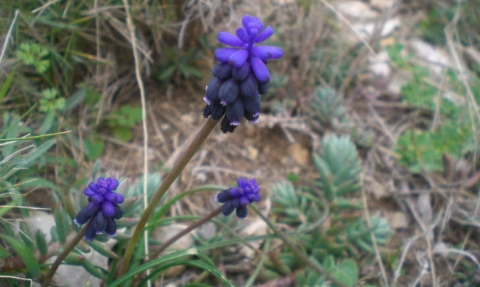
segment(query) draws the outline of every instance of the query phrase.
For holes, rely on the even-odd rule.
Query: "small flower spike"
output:
[[[96,234],[102,234],[104,231],[109,237],[113,237],[116,233],[116,224],[114,219],[119,219],[123,216],[123,212],[119,204],[124,203],[124,197],[120,194],[114,192],[117,188],[119,184],[118,180],[114,178],[99,178],[96,183],[92,182],[84,189],[84,193],[88,198],[89,204],[78,213],[74,221],[78,226],[80,226],[88,222],[85,238],[88,241],[92,241]]]
[[[247,180],[244,178],[239,178],[237,181],[237,187],[232,187],[228,189],[224,190],[217,194],[216,199],[217,202],[223,203],[222,212],[225,216],[230,215],[236,208],[236,214],[238,218],[244,219],[247,214],[247,207],[250,203],[260,201],[260,189],[254,179]]]
[[[205,117],[210,117],[214,120],[219,120],[225,115],[221,124],[221,129],[224,133],[233,132],[240,123],[242,118],[246,118],[251,123],[257,122],[260,114],[261,104],[260,95],[266,94],[269,88],[270,74],[267,66],[268,60],[280,58],[283,54],[282,49],[274,46],[255,46],[255,44],[262,42],[269,38],[274,32],[273,28],[269,26],[264,29],[263,23],[256,17],[245,15],[242,19],[243,26],[237,29],[235,35],[227,32],[220,32],[217,39],[223,44],[230,46],[232,48],[220,48],[216,50],[214,56],[220,62],[213,68],[213,77],[207,86],[206,93],[204,99],[206,103],[203,113]]]

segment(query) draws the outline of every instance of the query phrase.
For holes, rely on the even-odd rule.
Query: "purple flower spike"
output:
[[[123,216],[123,212],[119,205],[124,202],[124,196],[115,192],[119,184],[118,180],[114,178],[100,178],[95,182],[91,182],[85,189],[83,193],[89,197],[89,204],[78,213],[74,221],[79,226],[88,222],[88,224],[85,236],[85,240],[92,241],[96,234],[103,234],[104,232],[109,236],[114,236],[116,232],[116,226],[115,219],[119,219]]]
[[[225,133],[234,131],[244,117],[251,123],[258,122],[261,106],[260,95],[268,92],[270,77],[270,73],[267,66],[269,60],[282,58],[283,52],[281,48],[273,46],[254,46],[264,41],[273,35],[274,29],[268,25],[264,30],[264,24],[257,17],[246,15],[242,19],[242,27],[236,29],[236,33],[221,32],[217,35],[220,43],[231,46],[227,48],[219,48],[215,50],[214,56],[220,63],[214,67],[212,79],[208,85],[204,99],[207,105],[203,113],[205,117],[210,117],[214,120],[219,120],[225,115],[221,124],[221,130]],[[244,98],[256,98],[246,101],[250,104],[248,110]],[[254,108],[250,107],[253,102]]]
[[[233,187],[222,191],[216,196],[216,200],[221,203],[223,203],[222,209],[222,213],[226,216],[231,215],[235,209],[238,218],[244,219],[247,214],[247,205],[260,200],[260,189],[254,179],[248,180],[244,178],[239,178],[237,181],[237,187]]]

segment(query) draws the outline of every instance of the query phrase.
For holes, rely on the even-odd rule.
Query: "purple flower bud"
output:
[[[227,63],[224,63],[220,62],[214,66],[213,73],[213,75],[219,79],[224,80],[225,80],[231,77],[232,75],[232,69],[233,67]]]
[[[224,133],[229,133],[227,132],[233,133],[235,129],[238,126],[234,125],[231,125],[230,120],[226,117],[224,117],[221,123],[221,131]]]
[[[259,96],[255,97],[244,97],[243,99],[243,103],[245,110],[253,116],[255,117],[259,115],[260,114],[261,104],[261,100]]]
[[[113,204],[114,209],[114,213],[113,218],[115,219],[119,219],[123,216],[123,212],[120,206],[116,204]]]
[[[214,120],[218,120],[224,115],[226,110],[224,106],[219,103],[221,102],[212,102],[211,107],[211,118]]]
[[[80,210],[80,211],[77,215],[74,221],[75,224],[79,226],[84,224],[95,215],[100,208],[100,205],[93,202],[90,202],[87,206]]]
[[[236,213],[237,217],[241,218],[245,218],[247,214],[247,207],[250,203],[255,202],[260,200],[260,190],[255,180],[254,179],[248,180],[240,177],[237,181],[237,187],[233,187],[222,191],[216,197],[218,202],[223,203],[222,212],[225,216],[230,215],[236,208]]]
[[[107,220],[107,224],[105,230],[106,234],[111,238],[115,236],[117,228],[115,220],[112,218],[108,218]]]
[[[95,203],[99,205],[104,201],[104,196],[100,194],[97,194],[91,197],[91,202]]]
[[[238,67],[234,67],[232,71],[232,76],[235,80],[240,81],[241,81],[245,80],[250,73],[250,64],[247,62],[245,62],[242,66]]]
[[[104,201],[102,204],[102,207],[101,207],[103,215],[108,218],[110,218],[114,216],[115,212],[114,205],[113,203],[108,201]]]
[[[273,46],[254,46],[258,43],[262,42],[272,36],[275,30],[270,26],[265,28],[259,18],[246,15],[242,19],[242,27],[236,28],[236,35],[226,32],[220,32],[217,38],[220,42],[231,47],[216,49],[214,56],[220,63],[215,66],[213,72],[214,77],[209,84],[204,99],[207,104],[203,111],[204,117],[210,117],[214,120],[219,120],[225,115],[221,123],[221,130],[225,133],[234,131],[236,126],[240,124],[242,118],[244,117],[251,123],[258,122],[261,105],[259,94],[266,94],[269,87],[270,73],[266,65],[269,59],[279,59],[283,54],[283,49]],[[225,106],[225,108],[218,107],[221,105]],[[248,100],[245,98],[253,98]]]
[[[102,234],[106,228],[107,224],[107,221],[103,213],[104,212],[97,212],[97,213],[93,219],[93,224],[96,234]]]
[[[223,81],[216,77],[213,77],[210,81],[207,86],[207,89],[205,97],[211,102],[214,102],[219,100],[219,90],[223,83]],[[206,102],[209,104],[211,103]]]
[[[120,204],[124,202],[124,197],[120,194],[113,192],[109,192],[104,195],[105,199],[113,203],[115,203]]]
[[[217,202],[224,203],[234,198],[231,194],[230,190],[226,189],[228,190],[224,190],[217,194],[216,199]]]
[[[229,79],[224,82],[220,88],[219,93],[220,103],[225,106],[235,102],[239,94],[239,86],[237,82],[232,79]]]
[[[261,95],[265,95],[268,91],[269,87],[269,82],[268,82],[258,85],[258,91]]]
[[[113,178],[107,178],[108,188],[109,191],[113,191],[116,190],[119,185],[119,181],[117,179]]]
[[[229,58],[228,59],[228,63],[233,66],[236,67],[241,67],[246,61],[249,55],[249,53],[247,50],[241,49],[242,50],[237,50],[235,53],[231,54]]]
[[[221,62],[228,62],[229,57],[234,53],[238,51],[238,49],[230,48],[220,48],[216,50],[215,49],[214,58]]]
[[[95,237],[96,233],[93,222],[91,220],[87,226],[87,227],[85,235],[85,240],[88,241],[93,241],[94,237]]]
[[[240,84],[240,89],[242,93],[245,97],[258,97],[258,83],[255,77],[251,74]]]
[[[89,197],[91,197],[97,194],[97,192],[92,190],[91,188],[87,187],[84,190],[84,194]]]
[[[270,74],[265,64],[260,58],[256,57],[252,57],[251,63],[252,69],[255,75],[255,76],[260,83],[264,83],[269,81],[270,79]]]
[[[237,217],[241,219],[245,219],[247,215],[247,205],[242,205],[236,208],[236,213]]]
[[[227,105],[226,110],[226,116],[229,120],[230,121],[230,125],[238,126],[240,124],[242,117],[243,119],[245,109],[242,101],[241,98],[237,98],[237,100],[231,104]]]
[[[242,47],[244,44],[244,42],[238,37],[230,33],[226,32],[220,32],[218,35],[218,41],[226,45],[233,46]]]
[[[123,203],[124,199],[123,195],[114,192],[117,188],[119,184],[118,180],[114,178],[99,178],[96,183],[92,182],[85,188],[84,193],[88,196],[89,204],[78,213],[74,221],[78,225],[82,225],[89,222],[86,231],[85,240],[89,241],[93,240],[96,234],[100,234],[105,231],[109,236],[113,236],[116,231],[116,226],[115,219],[119,219],[123,216],[123,212],[118,204]]]
[[[273,35],[274,31],[274,30],[271,26],[267,26],[255,39],[255,42],[258,43],[262,42],[269,38],[269,37]]]

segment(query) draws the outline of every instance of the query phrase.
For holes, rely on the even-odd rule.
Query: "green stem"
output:
[[[216,216],[221,213],[222,207],[219,207],[202,218],[197,221],[194,222],[190,225],[165,242],[158,248],[152,256],[150,256],[150,261],[156,258],[167,248],[176,241],[187,234],[191,231],[195,229],[214,218]]]
[[[46,287],[50,286],[50,283],[56,271],[60,265],[61,263],[67,256],[83,238],[85,235],[88,222],[87,222],[72,240],[66,245],[65,246],[63,250],[58,256],[50,268],[43,281],[42,287]]]
[[[125,273],[129,265],[135,248],[139,240],[148,221],[156,206],[163,196],[164,196],[168,189],[194,155],[201,145],[206,139],[217,123],[219,121],[214,121],[209,118],[203,125],[185,151],[180,157],[171,170],[167,175],[158,189],[152,197],[140,220],[135,229],[131,239],[128,244],[118,273],[119,277]]]
[[[284,244],[288,246],[291,251],[300,259],[307,264],[310,268],[314,269],[317,273],[321,274],[332,283],[340,287],[346,287],[346,285],[331,276],[324,268],[313,262],[309,259],[307,255],[300,250],[293,244],[289,240],[289,239],[276,229],[274,225],[254,206],[250,204],[250,206],[262,220],[266,223],[273,233],[281,239]]]

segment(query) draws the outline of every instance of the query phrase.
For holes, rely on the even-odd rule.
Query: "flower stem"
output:
[[[287,237],[277,230],[273,224],[254,206],[252,204],[250,207],[254,210],[257,215],[264,221],[275,235],[279,237],[288,248],[300,259],[307,264],[307,265],[318,273],[322,275],[332,283],[338,286],[342,287],[346,287],[346,285],[331,276],[324,268],[313,262],[309,259],[307,255],[300,250],[293,244],[291,243]]]
[[[134,250],[151,215],[154,209],[160,200],[165,194],[168,189],[184,168],[208,136],[218,122],[209,118],[203,125],[185,151],[180,157],[171,170],[164,179],[158,189],[152,197],[140,220],[135,229],[131,239],[126,248],[119,271],[118,276],[122,276],[126,271],[130,263]]]
[[[167,248],[176,241],[193,230],[197,228],[205,223],[209,221],[216,216],[221,213],[222,207],[219,207],[202,218],[197,221],[194,222],[190,225],[165,242],[158,248],[152,256],[150,256],[150,260],[149,261],[156,258]]]
[[[86,230],[88,223],[81,228],[81,229],[73,239],[66,245],[65,246],[63,250],[58,256],[50,268],[43,281],[42,286],[42,287],[46,287],[50,286],[50,283],[56,271],[60,265],[61,263],[67,256],[83,238],[85,236]]]

